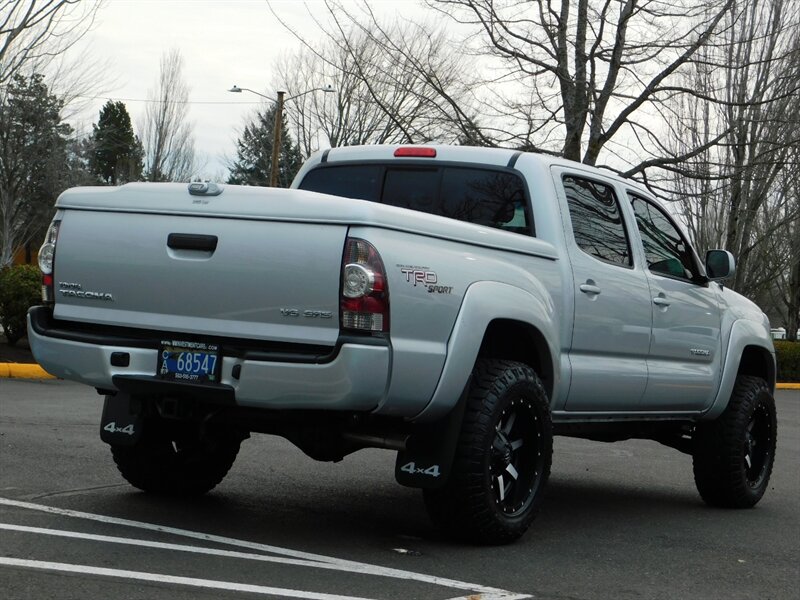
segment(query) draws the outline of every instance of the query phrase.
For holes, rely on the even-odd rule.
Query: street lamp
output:
[[[313,88],[284,99],[285,91],[278,91],[274,127],[274,135],[272,152],[270,182],[270,187],[278,187],[278,171],[279,149],[281,141],[281,130],[283,106],[285,101],[292,100],[310,93],[317,91],[321,91],[325,93],[332,93],[336,91],[330,84],[328,86]],[[239,93],[246,91],[252,93],[268,100],[276,100],[265,95],[248,88],[240,87],[234,84],[228,92]]]

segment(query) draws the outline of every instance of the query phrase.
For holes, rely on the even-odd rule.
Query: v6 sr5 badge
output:
[[[436,272],[431,270],[427,267],[423,267],[403,265],[397,265],[404,276],[407,283],[411,284],[415,287],[422,287],[426,288],[428,293],[443,294],[452,294],[453,287],[440,284]]]

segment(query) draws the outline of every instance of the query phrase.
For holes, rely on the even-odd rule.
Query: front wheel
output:
[[[473,542],[488,544],[500,544],[514,541],[525,533],[538,512],[550,471],[552,456],[552,425],[547,395],[536,373],[524,363],[498,360],[479,360],[475,367],[453,465],[448,481],[444,488],[424,491],[426,505],[433,520],[449,534]]]
[[[761,378],[750,376],[738,376],[728,406],[721,416],[715,421],[698,425],[693,436],[693,467],[696,486],[703,500],[711,506],[730,508],[748,508],[757,504],[766,491],[774,463],[777,434],[777,422],[775,404],[766,382]]]
[[[193,429],[183,430],[169,428],[159,419],[152,419],[147,423],[142,436],[134,446],[111,445],[112,456],[122,476],[132,485],[146,492],[175,495],[198,495],[208,492],[221,482],[231,467],[238,453],[243,436],[234,431],[220,431],[200,436]]]

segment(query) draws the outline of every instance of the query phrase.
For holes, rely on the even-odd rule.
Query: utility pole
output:
[[[274,131],[271,164],[270,187],[278,187],[279,163],[280,146],[281,142],[282,114],[285,91],[277,91],[278,96],[275,114]]]
[[[281,137],[282,115],[284,104],[284,99],[285,91],[277,91],[277,102],[275,115],[274,132],[272,152],[270,180],[269,187],[278,187],[279,164]],[[333,93],[337,91],[330,85],[327,86],[314,88],[305,91],[290,97],[286,100],[292,100],[313,92],[320,91],[324,93]],[[227,91],[239,94],[244,91],[248,91],[265,99],[272,100],[270,97],[248,88],[243,88],[234,84],[232,88]]]

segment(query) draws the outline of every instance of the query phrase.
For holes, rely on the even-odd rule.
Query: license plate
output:
[[[162,341],[159,348],[158,376],[163,379],[195,383],[218,383],[221,363],[218,345],[199,342],[176,341]]]

